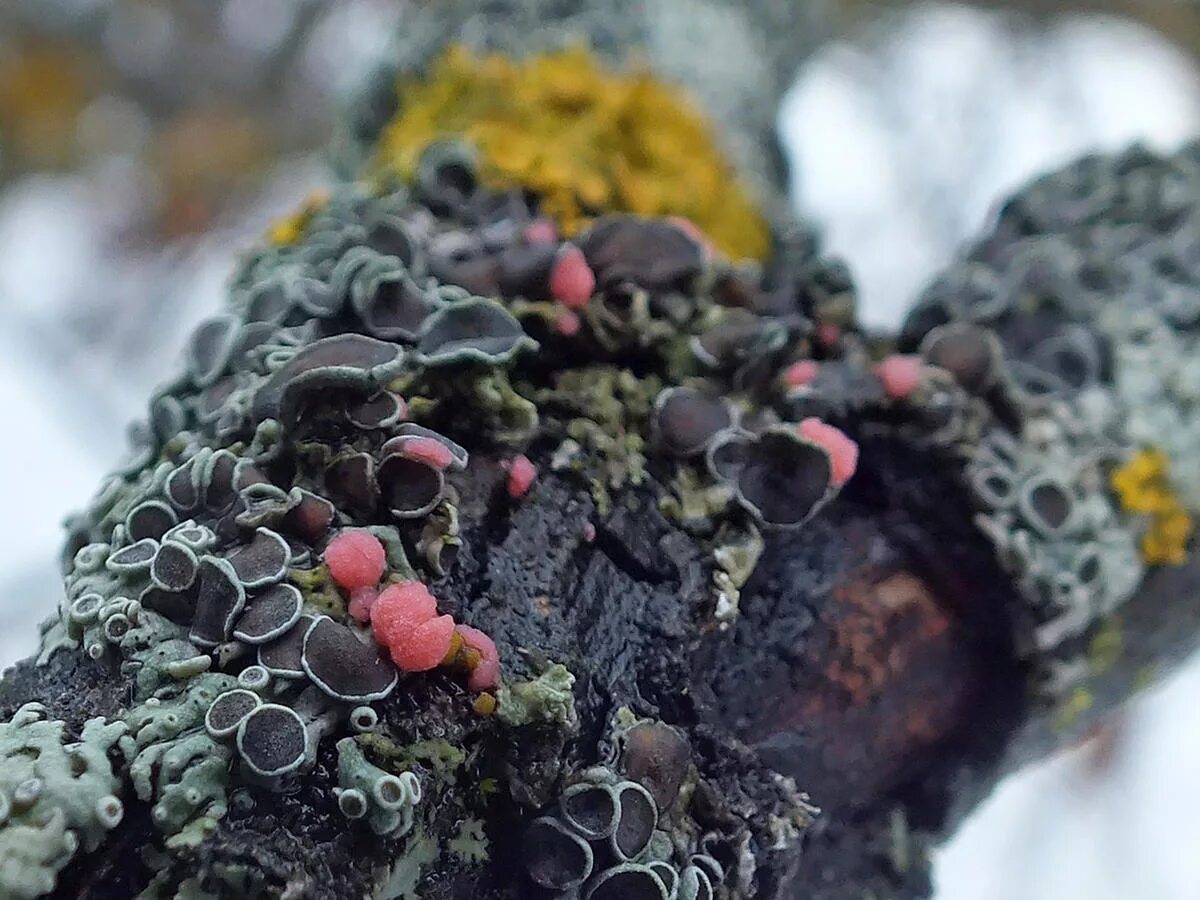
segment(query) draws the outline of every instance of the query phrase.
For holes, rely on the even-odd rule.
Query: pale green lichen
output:
[[[448,776],[462,767],[466,761],[466,754],[462,749],[445,740],[431,739],[414,743],[401,748],[401,757],[413,762],[418,762],[425,765],[441,776]]]
[[[79,648],[79,641],[70,636],[65,625],[60,618],[56,616],[40,624],[39,652],[34,665],[40,667],[46,665],[56,652],[64,649],[73,650]]]
[[[77,840],[67,826],[65,816],[55,810],[44,822],[34,825],[25,825],[18,822],[9,822],[0,833],[0,887],[4,896],[18,900],[38,897],[53,891],[56,884],[58,871],[70,861],[77,848]]]
[[[431,771],[440,778],[451,778],[467,762],[466,752],[445,739],[430,739],[399,746],[390,738],[378,733],[366,733],[357,738],[360,745],[369,749],[377,759],[385,759],[394,770],[398,771],[420,765]]]
[[[174,462],[164,461],[138,471],[130,481],[119,481],[120,490],[104,489],[91,508],[98,532],[106,535],[111,534],[114,528],[123,524],[130,511],[145,499],[159,494],[166,479],[174,468]]]
[[[557,375],[553,388],[540,391],[537,396],[539,406],[567,416],[566,435],[551,466],[557,470],[573,470],[589,475],[594,499],[603,512],[611,506],[610,491],[642,483],[645,477],[645,437],[654,398],[663,387],[658,377],[639,378],[627,370],[610,367],[595,367],[587,370],[570,370]]]
[[[401,580],[420,580],[419,576],[410,563],[402,539],[396,526],[387,526],[371,525],[366,529],[378,539],[384,548],[386,561],[389,572],[395,577]],[[444,502],[430,515],[452,519],[456,531],[457,529],[457,512],[452,505]],[[444,511],[448,508],[449,512]]]
[[[417,542],[417,551],[432,570],[439,575],[446,575],[462,544],[460,529],[458,508],[453,504],[444,501],[431,512]],[[403,545],[399,544],[402,551]]]
[[[718,532],[713,557],[717,567],[712,577],[718,591],[714,615],[721,622],[731,621],[737,615],[741,589],[755,569],[765,546],[760,531],[751,523],[747,523],[744,529],[725,522]]]
[[[288,571],[287,580],[301,591],[306,607],[319,613],[336,617],[343,617],[346,612],[346,603],[330,576],[327,566],[323,563],[310,569],[294,568]]]
[[[1054,724],[1057,730],[1061,732],[1067,732],[1074,728],[1092,707],[1095,701],[1092,691],[1083,685],[1079,685],[1061,701],[1055,715]]]
[[[894,869],[898,872],[903,874],[908,872],[913,862],[913,841],[910,827],[904,807],[898,806],[892,809],[889,815],[889,858]]]
[[[643,288],[635,287],[614,303],[605,293],[600,294],[583,311],[583,315],[591,331],[604,349],[612,353],[631,346],[646,347],[666,344],[679,335],[672,322],[655,315],[652,309],[650,293]]]
[[[522,447],[536,430],[539,420],[538,407],[514,389],[505,371],[501,369],[488,369],[471,382],[472,397],[483,416],[478,425],[488,429],[499,443]]]
[[[377,900],[420,900],[420,887],[423,869],[437,860],[441,854],[439,843],[437,839],[418,829],[410,839],[405,852],[400,855],[377,894]]]
[[[577,720],[572,689],[576,677],[563,665],[556,662],[532,680],[507,682],[500,687],[497,696],[498,704],[496,714],[502,722],[511,727],[516,727],[536,722],[553,722],[573,727]]]
[[[125,718],[131,733],[122,740],[122,748],[130,757],[152,745],[177,738],[186,732],[203,728],[204,715],[214,699],[222,692],[237,687],[237,680],[233,676],[217,673],[207,673],[182,683],[169,683],[131,709]]]
[[[192,733],[180,740],[153,745],[138,755],[131,769],[135,782],[142,785],[138,792],[141,799],[158,798],[152,810],[152,816],[157,826],[170,836],[167,841],[167,847],[195,845],[214,830],[218,821],[227,812],[226,788],[231,752],[204,733]]]
[[[1087,654],[1088,665],[1091,673],[1097,675],[1111,671],[1119,662],[1125,649],[1121,626],[1121,615],[1115,615],[1100,625],[1089,642]]]
[[[124,807],[118,795],[121,785],[108,754],[126,730],[124,724],[97,718],[86,722],[77,742],[69,739],[64,721],[48,720],[40,703],[24,704],[8,722],[0,724],[0,896],[17,900],[41,896],[54,890],[58,874],[80,848],[89,853],[98,847],[108,832],[120,822]]]
[[[408,833],[414,823],[414,811],[421,798],[421,784],[415,773],[409,771],[394,775],[374,765],[367,760],[356,738],[348,737],[340,740],[336,746],[338,754],[338,787],[334,789],[341,811],[350,819],[364,819],[375,834],[399,837]]]
[[[448,843],[448,849],[457,857],[464,862],[476,864],[486,862],[489,858],[489,843],[481,820],[474,818],[466,818],[460,821],[459,831]]]
[[[147,697],[161,687],[174,681],[183,681],[208,670],[212,663],[211,656],[200,653],[194,645],[181,637],[171,637],[154,643],[142,650],[135,652],[129,666],[136,669],[134,688],[136,697]]]
[[[276,458],[284,449],[284,442],[283,427],[279,421],[272,418],[268,418],[259,423],[252,440],[247,450],[249,456],[259,462],[269,462]]]
[[[722,516],[729,507],[734,495],[732,487],[725,483],[713,483],[691,467],[679,467],[672,481],[671,492],[663,495],[659,501],[660,512],[686,527],[711,529],[711,523]]]
[[[170,849],[195,846],[213,831],[227,810],[226,795],[232,751],[211,739],[204,729],[204,715],[216,696],[238,684],[233,676],[209,672],[214,660],[187,639],[186,629],[133,600],[150,583],[144,571],[111,571],[104,566],[109,554],[107,544],[92,543],[79,552],[66,579],[66,591],[57,625],[43,630],[43,659],[62,646],[80,646],[95,659],[115,650],[121,658],[122,673],[131,677],[132,701],[110,742],[120,747],[137,799],[152,805],[151,816]],[[122,507],[115,502],[110,515],[118,517]]]
[[[238,685],[234,676],[205,672],[184,682],[172,680],[134,706],[125,717],[131,732],[121,739],[121,748],[129,762],[129,772],[138,798],[145,802],[153,802],[152,817],[157,827],[166,834],[168,847],[193,846],[210,833],[227,810],[226,788],[229,782],[230,749],[212,739],[204,730],[204,715],[217,695]],[[165,644],[160,644],[143,654],[156,662]],[[149,672],[145,665],[138,676]]]

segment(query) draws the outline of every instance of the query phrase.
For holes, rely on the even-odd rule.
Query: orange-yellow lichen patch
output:
[[[568,236],[578,232],[593,216],[610,211],[686,216],[721,250],[733,258],[763,258],[768,250],[769,227],[717,146],[710,125],[679,89],[666,85],[647,72],[616,73],[605,69],[592,53],[581,47],[518,61],[497,55],[479,57],[458,46],[447,51],[424,78],[405,81],[399,86],[400,113],[383,131],[376,159],[377,171],[412,179],[422,152],[437,140],[462,139],[479,152],[483,181],[494,187],[519,185],[537,192],[544,211],[555,219]]]
[[[1151,448],[1138,451],[1127,462],[1112,473],[1110,480],[1124,510],[1148,516],[1148,528],[1142,539],[1142,556],[1146,563],[1156,565],[1180,565],[1187,560],[1187,546],[1194,529],[1193,519],[1180,501],[1169,480],[1169,459],[1161,450]]]
[[[288,246],[299,240],[312,217],[328,202],[329,196],[328,191],[315,191],[310,193],[295,211],[274,221],[268,228],[267,239],[271,244],[278,246]]]

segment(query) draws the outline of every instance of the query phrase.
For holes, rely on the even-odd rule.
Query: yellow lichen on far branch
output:
[[[1169,480],[1169,460],[1163,451],[1152,447],[1136,452],[1127,462],[1112,473],[1110,482],[1125,511],[1148,516],[1148,524],[1141,548],[1144,561],[1152,565],[1182,565],[1187,559],[1187,547],[1194,530],[1194,523],[1191,515],[1182,504]]]
[[[716,143],[710,124],[679,89],[661,82],[647,71],[618,73],[607,70],[589,50],[579,47],[518,61],[499,55],[477,56],[462,47],[452,47],[434,64],[427,77],[403,81],[398,87],[400,112],[383,130],[374,164],[376,174],[412,180],[423,151],[438,140],[459,139],[474,147],[480,158],[482,181],[494,188],[524,186],[538,195],[543,211],[554,219],[568,236],[577,233],[596,215],[618,211],[657,216],[681,216],[690,220],[723,252],[733,258],[764,258],[769,248],[769,226]]]
[[[329,192],[324,190],[311,192],[296,210],[272,222],[267,231],[267,242],[276,246],[286,246],[296,243],[304,233],[305,229],[312,218],[329,201]]]

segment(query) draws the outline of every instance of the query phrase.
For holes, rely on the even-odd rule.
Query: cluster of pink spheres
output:
[[[583,323],[577,312],[586,306],[595,290],[596,278],[583,253],[577,246],[567,243],[560,249],[550,273],[549,286],[551,296],[561,305],[555,319],[555,329],[564,336],[571,337],[578,333]],[[538,219],[527,226],[524,232],[525,240],[532,244],[555,244],[559,238],[555,225],[547,219]]]
[[[812,360],[802,360],[791,364],[782,373],[783,380],[788,387],[793,389],[802,387],[814,381],[819,373],[819,364]]]
[[[387,648],[395,665],[403,671],[416,672],[432,670],[447,661],[455,644],[455,637],[472,652],[468,687],[476,692],[496,689],[499,683],[499,656],[494,643],[486,634],[469,626],[456,624],[450,615],[438,615],[436,599],[421,581],[403,581],[378,587],[386,569],[385,550],[379,540],[366,529],[346,529],[331,541],[324,553],[324,561],[334,582],[350,595],[349,614],[360,622],[369,622],[376,641]]]
[[[514,457],[504,463],[504,467],[507,471],[508,475],[506,486],[509,496],[516,500],[526,494],[536,479],[537,475],[537,469],[527,456],[522,454]]]
[[[549,285],[552,296],[569,309],[578,310],[586,306],[595,288],[596,281],[595,276],[581,250],[573,245],[567,243],[560,252],[551,272]]]
[[[875,368],[875,373],[881,381],[888,396],[895,400],[905,399],[920,386],[924,366],[922,361],[918,356],[894,354],[885,358]]]

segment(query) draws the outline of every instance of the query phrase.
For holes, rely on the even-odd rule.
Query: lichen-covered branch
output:
[[[775,222],[760,256],[730,256],[667,190],[650,211],[632,202],[630,159],[658,159],[656,120],[624,116],[642,80],[575,51],[510,62],[461,56],[406,77],[387,139],[364,132],[367,181],[338,187],[277,225],[234,278],[226,308],[195,331],[178,377],[155,392],[127,459],[69,525],[62,600],[43,628],[41,651],[0,681],[0,833],[2,893],[7,897],[646,898],[650,900],[926,897],[926,849],[1009,767],[1071,739],[1197,633],[1186,443],[1149,447],[1163,397],[1177,422],[1191,426],[1189,363],[1167,355],[1192,327],[1188,287],[1200,283],[1192,229],[1200,185],[1191,155],[1090,160],[1031,188],[1008,206],[997,229],[920,302],[896,347],[858,332],[849,277],[803,229]],[[489,129],[516,127],[493,94],[497,77],[521,97],[585,108],[629,144],[555,177],[552,153],[505,156]],[[724,177],[724,158],[707,142],[690,155],[710,177]],[[553,77],[565,64],[589,73],[574,96]],[[655,104],[685,102],[657,85]],[[682,105],[661,121],[692,122]]]

